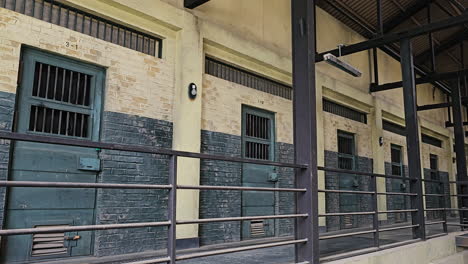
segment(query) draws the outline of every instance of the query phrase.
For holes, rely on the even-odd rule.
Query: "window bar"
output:
[[[66,18],[66,28],[69,28],[69,21],[70,13],[70,9],[67,9]]]
[[[78,113],[74,112],[74,117],[73,124],[74,122],[72,129],[73,136],[78,136],[77,133],[77,114]]]
[[[68,70],[64,69],[63,70],[62,79],[63,77],[62,83],[61,94],[60,98],[61,96],[60,101],[62,101],[63,103],[64,99],[64,93],[65,89],[64,91],[66,80],[66,71]]]
[[[50,4],[49,17],[49,23],[52,23],[52,18],[53,4],[53,0],[50,0]]]
[[[68,93],[68,101],[66,102],[71,103],[71,95],[72,91],[73,77],[73,71],[70,71],[70,79]]]
[[[96,34],[96,38],[100,39],[100,22],[101,21],[97,20],[97,27]]]
[[[50,70],[51,66],[49,65],[47,65],[47,77],[46,82],[45,93],[44,98],[47,99],[48,99],[48,94],[50,83]]]
[[[48,108],[44,107],[40,107],[42,110],[42,115],[43,113],[42,120],[42,125],[41,132],[46,132],[45,130],[46,114],[47,111],[45,110]]]
[[[33,0],[32,3],[32,17],[35,17],[35,12],[36,0]],[[6,2],[6,0],[5,0],[5,4]]]
[[[73,27],[74,31],[77,31],[77,26],[78,12],[77,11],[73,12],[75,13],[74,23]]]
[[[68,137],[69,133],[69,122],[70,114],[67,110],[66,112],[66,122],[65,131],[65,135],[67,135]]]
[[[56,91],[58,79],[58,73],[59,67],[56,67],[55,74],[54,88],[53,89],[52,99],[56,100],[57,99],[56,96]]]
[[[39,64],[39,72],[37,87],[36,94],[33,94],[33,96],[39,96],[39,92],[41,88],[42,76],[42,65],[44,64],[40,63]]]
[[[124,29],[124,35],[123,46],[126,47],[127,47],[126,44],[127,32],[128,31]]]
[[[23,0],[23,2],[22,13],[25,14],[26,12],[26,0]]]
[[[63,111],[61,109],[59,112],[58,128],[58,134],[62,134],[62,115]]]
[[[170,258],[169,264],[176,264],[176,219],[177,197],[177,163],[178,155],[172,155],[170,159],[169,168],[169,184],[171,185],[171,189],[169,190],[168,199],[168,214],[170,223],[168,233],[167,247],[168,255]]]
[[[87,105],[86,100],[87,102],[86,98],[87,99],[88,88],[87,83],[88,85],[88,76],[86,73],[84,76],[84,88],[83,97],[83,101],[82,105],[86,106]]]
[[[36,131],[37,131],[38,121],[38,115],[39,107],[37,106],[33,106],[31,107],[35,110],[34,125],[33,130]]]
[[[51,118],[50,133],[52,133],[53,135],[54,131],[54,123],[55,113],[55,109],[51,109],[52,115],[51,113]]]
[[[77,74],[77,82],[75,94],[76,95],[75,100],[75,104],[79,105],[79,100],[80,86],[81,74],[79,71]]]
[[[80,133],[80,137],[85,137],[84,124],[85,116],[84,114],[80,114],[81,118],[81,122]]]

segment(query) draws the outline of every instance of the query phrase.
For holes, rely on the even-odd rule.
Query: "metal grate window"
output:
[[[270,137],[270,119],[268,118],[263,117],[250,114],[246,113],[246,136],[263,139],[268,140]]]
[[[32,237],[32,242],[31,257],[46,257],[50,256],[63,255],[68,253],[68,249],[65,245],[64,241],[65,237],[64,233],[52,233],[48,234],[34,234]],[[47,227],[66,227],[69,225],[59,225],[55,226],[36,226],[36,228]]]
[[[112,43],[143,53],[161,58],[162,56],[162,39],[118,24],[91,14],[52,0],[0,0],[0,6],[53,24],[57,25]]]
[[[340,131],[338,133],[338,168],[342,169],[353,170],[355,166],[354,167],[355,157],[355,148],[354,135],[349,133],[348,133]]]
[[[42,63],[36,62],[32,96],[68,103],[75,105],[89,106],[90,102],[90,90],[92,77],[89,75]]]
[[[30,113],[29,131],[68,136],[84,138],[88,138],[89,115],[75,112],[73,112],[45,107],[32,105]]]
[[[402,148],[401,146],[393,145],[392,143],[391,148],[391,165],[392,175],[399,176],[403,176],[403,169],[402,152]]]
[[[292,99],[292,88],[289,86],[272,80],[261,76],[256,74],[225,63],[219,61],[212,58],[206,57],[205,60],[205,73],[225,80],[239,84],[261,91],[288,99]]]
[[[326,113],[327,112],[347,118],[352,120],[366,124],[367,124],[367,114],[362,112],[357,111],[353,109],[336,103],[328,100],[327,99],[323,99],[323,109]]]
[[[406,136],[406,131],[405,127],[399,125],[385,120],[383,120],[383,129],[390,132],[403,136]]]
[[[424,134],[422,134],[422,142],[428,144],[441,148],[442,148],[442,141],[434,137]]]

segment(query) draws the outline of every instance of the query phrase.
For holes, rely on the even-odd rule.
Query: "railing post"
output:
[[[176,264],[176,214],[177,192],[177,159],[178,159],[177,155],[171,155],[169,165],[169,184],[173,187],[169,190],[168,199],[168,219],[170,223],[168,231],[167,250],[168,256],[170,259],[169,264]]]
[[[417,110],[416,89],[414,71],[413,55],[412,52],[411,39],[402,39],[400,43],[402,77],[406,130],[406,134],[408,158],[408,165],[410,181],[410,191],[413,193],[417,193],[417,196],[411,196],[411,204],[413,209],[417,209],[418,211],[412,213],[412,225],[420,225],[414,229],[413,232],[414,237],[424,240],[426,239],[423,195],[422,188],[422,171],[421,166],[420,143]]]
[[[373,216],[373,229],[375,230],[374,237],[374,246],[378,248],[379,246],[380,248],[379,228],[379,219],[378,200],[377,179],[378,178],[374,175],[375,176],[371,176],[371,190],[375,191],[374,192],[372,196],[372,200],[374,211],[375,212]]]
[[[304,188],[308,191],[296,195],[296,213],[306,213],[310,216],[306,218],[297,218],[295,226],[295,235],[296,239],[307,239],[307,243],[297,244],[295,248],[296,263],[302,263],[319,264],[319,252],[318,241],[319,243],[318,224],[317,151],[316,97],[315,78],[315,0],[291,0],[292,18],[293,70],[293,79],[294,95],[293,102],[294,124],[295,163],[308,165],[307,169],[296,169],[296,188]]]
[[[455,144],[456,160],[457,172],[457,181],[467,181],[467,167],[465,147],[465,137],[463,125],[462,107],[461,100],[461,81],[458,77],[456,89],[452,89],[453,115],[454,128]],[[457,189],[458,191],[458,195],[463,195],[467,194],[467,185],[459,185]],[[459,200],[459,204],[458,207],[461,208],[466,207],[467,203],[466,198],[462,196]],[[463,211],[459,211],[460,220],[460,224],[464,225],[464,217],[466,213]]]

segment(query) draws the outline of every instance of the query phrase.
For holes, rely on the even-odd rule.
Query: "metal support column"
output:
[[[426,236],[425,231],[424,206],[423,199],[422,184],[421,177],[422,177],[421,162],[419,132],[417,111],[416,90],[413,59],[411,40],[409,39],[402,39],[400,44],[401,54],[401,62],[403,86],[405,114],[406,132],[408,162],[410,182],[410,192],[419,194],[416,196],[411,196],[411,204],[413,209],[417,209],[417,212],[412,212],[412,225],[419,225],[413,229],[413,234],[415,238],[420,238],[425,240]]]
[[[461,100],[461,79],[458,79],[457,85],[455,89],[452,89],[453,113],[454,130],[455,142],[456,162],[457,170],[457,181],[464,181],[468,180],[467,175],[467,166],[465,148],[465,144],[464,139],[465,137],[463,125],[462,107]],[[458,188],[458,194],[468,194],[465,185],[459,185]],[[463,198],[459,198],[459,208],[466,207],[466,198],[462,197]],[[464,225],[464,215],[467,214],[463,211],[460,211],[460,223]]]
[[[305,188],[307,192],[301,193],[296,195],[296,213],[308,213],[308,218],[297,218],[295,226],[295,233],[296,239],[307,239],[307,243],[297,244],[295,248],[296,263],[302,263],[319,264],[318,204],[317,141],[316,106],[315,67],[315,0],[291,0],[292,18],[293,74],[294,100],[293,98],[294,130],[295,160],[296,164],[303,164],[307,165],[307,169],[296,169],[296,188]]]

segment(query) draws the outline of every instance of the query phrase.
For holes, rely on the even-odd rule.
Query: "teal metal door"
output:
[[[40,134],[50,136],[92,140],[98,140],[101,105],[101,94],[104,75],[103,70],[97,67],[43,53],[36,50],[28,49],[23,51],[23,62],[24,68],[20,87],[15,131],[27,134]],[[6,217],[6,229],[57,226],[89,225],[94,223],[95,189],[33,188],[9,188]],[[14,142],[10,180],[17,181],[96,182],[97,173],[100,169],[98,150],[85,148],[24,142]],[[3,263],[27,263],[44,259],[51,259],[92,254],[93,234],[89,232],[80,232],[10,236],[4,239],[1,254]]]
[[[405,177],[404,172],[403,165],[402,148],[403,147],[391,144],[391,175]],[[407,208],[406,200],[406,196],[400,195],[395,195],[390,198],[393,202],[392,210],[406,210]],[[407,192],[407,188],[406,181],[398,179],[391,179],[391,192],[395,192],[400,193]],[[398,223],[407,221],[407,213],[395,213],[395,222]]]
[[[274,114],[269,112],[244,106],[242,114],[242,152],[244,158],[275,161],[275,133]],[[242,216],[254,216],[275,215],[275,196],[273,192],[244,191],[242,194]],[[251,164],[243,164],[242,178],[243,186],[254,187],[275,187],[278,177],[275,167]],[[248,239],[270,237],[275,235],[275,221],[271,219],[269,220],[247,221],[242,222],[242,239]]]
[[[346,132],[338,131],[338,169],[356,170],[356,165],[355,146],[354,135]],[[357,194],[353,194],[339,193],[339,200],[340,212],[344,213],[351,212],[359,212],[359,203]],[[354,191],[358,190],[359,186],[358,176],[353,174],[346,174],[344,173],[339,175],[339,190],[350,190]],[[343,229],[358,227],[358,215],[347,215],[340,217],[340,224]]]

